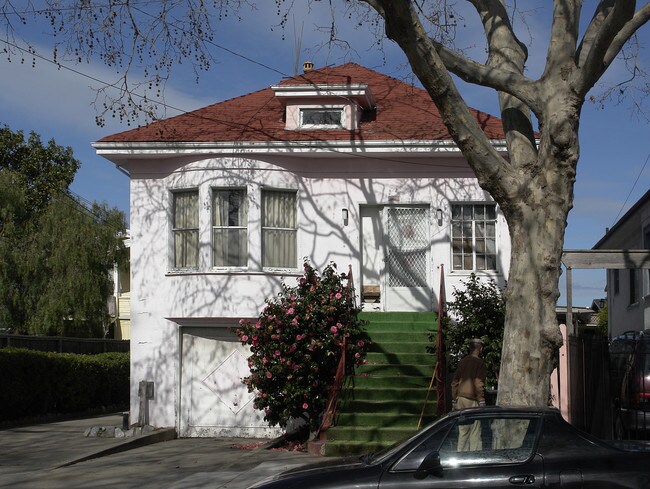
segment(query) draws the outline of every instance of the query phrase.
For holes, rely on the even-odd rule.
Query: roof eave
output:
[[[169,157],[192,154],[228,155],[282,154],[281,153],[323,155],[330,153],[344,154],[363,153],[460,153],[459,147],[451,140],[419,140],[413,141],[395,140],[373,141],[277,141],[267,142],[248,141],[234,142],[108,142],[100,141],[92,143],[98,155],[111,159],[111,157]],[[493,145],[498,152],[506,152],[506,140],[491,140]]]

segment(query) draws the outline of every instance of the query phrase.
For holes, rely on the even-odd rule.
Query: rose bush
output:
[[[345,352],[347,373],[351,373],[355,365],[361,364],[364,360],[369,341],[364,329],[365,322],[357,317],[360,310],[355,303],[353,290],[349,285],[347,274],[337,274],[336,265],[331,263],[320,274],[305,260],[303,276],[299,278],[295,287],[284,285],[278,296],[268,300],[257,321],[241,320],[236,332],[241,342],[250,347],[251,355],[248,360],[251,374],[243,379],[250,392],[255,392],[254,407],[264,411],[266,421],[273,425],[277,424],[284,428],[292,418],[303,418],[308,421],[312,432],[318,429],[322,414],[326,406],[341,354]]]

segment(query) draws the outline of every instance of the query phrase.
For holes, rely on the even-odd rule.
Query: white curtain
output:
[[[198,191],[188,191],[186,192],[177,192],[173,194],[173,223],[174,245],[174,268],[198,268],[199,235],[198,230],[199,213],[198,202]]]
[[[263,267],[292,268],[297,268],[297,222],[296,193],[283,191],[262,191],[262,231]]]
[[[229,190],[214,190],[212,206],[213,236],[213,266],[220,267],[246,266],[248,253],[247,244],[247,211],[246,192],[242,190]]]

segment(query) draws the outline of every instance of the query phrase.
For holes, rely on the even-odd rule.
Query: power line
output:
[[[613,222],[612,226],[617,222],[623,211],[629,199],[646,167],[647,164],[650,159],[650,151],[643,165],[637,176],[637,177],[619,211],[619,212]]]
[[[0,38],[0,43],[4,42],[13,47],[19,50],[49,63],[56,65],[59,69],[63,69],[96,82],[106,87],[114,88],[123,91],[129,95],[141,99],[145,99],[168,109],[176,111],[181,115],[187,115],[201,119],[207,122],[214,122],[231,126],[239,129],[243,128],[252,129],[262,134],[266,134],[259,129],[254,129],[244,124],[236,124],[231,121],[218,119],[213,117],[207,117],[203,115],[196,114],[196,111],[188,111],[171,105],[165,102],[150,98],[127,89],[121,89],[116,87],[115,83],[110,83],[76,69],[67,66],[39,54],[33,50],[28,50],[5,39]],[[388,162],[410,164],[410,165],[430,167],[431,163],[426,163],[413,161],[409,161],[399,158],[392,158],[380,157],[382,161]],[[364,154],[354,153],[349,153],[349,156],[366,159],[377,159],[377,157]],[[324,151],[335,154],[343,154],[343,152],[334,148],[323,148]],[[291,142],[308,147],[309,142],[302,143],[298,141],[291,140]],[[326,142],[324,138],[317,141]]]

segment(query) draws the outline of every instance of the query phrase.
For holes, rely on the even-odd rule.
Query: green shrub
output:
[[[129,353],[106,353],[95,355],[84,355],[44,352],[22,349],[5,348],[0,350],[0,421],[17,420],[23,418],[56,414],[71,414],[104,407],[123,408],[129,404]]]
[[[242,343],[249,346],[252,354],[249,358],[251,375],[243,379],[250,391],[256,391],[254,403],[256,409],[265,411],[265,419],[272,425],[278,424],[284,428],[291,419],[302,418],[309,422],[311,430],[315,431],[319,428],[321,416],[326,406],[343,348],[345,352],[348,374],[357,365],[363,362],[369,341],[363,329],[366,322],[358,318],[359,308],[355,305],[352,290],[347,284],[347,274],[337,274],[335,264],[328,265],[320,276],[309,263],[304,262],[304,276],[299,279],[296,287],[283,286],[282,292],[275,298],[266,301],[266,306],[256,322],[240,321],[240,327],[236,331]]]
[[[451,372],[455,371],[461,358],[469,352],[469,342],[474,338],[480,339],[484,342],[483,357],[487,372],[486,386],[497,387],[499,373],[505,321],[505,300],[501,291],[494,281],[485,282],[472,273],[469,278],[463,282],[464,286],[453,291],[454,301],[447,303],[447,309],[449,316],[445,323],[443,336],[448,360],[448,368]],[[434,345],[430,350],[435,352],[436,338],[430,337]]]

